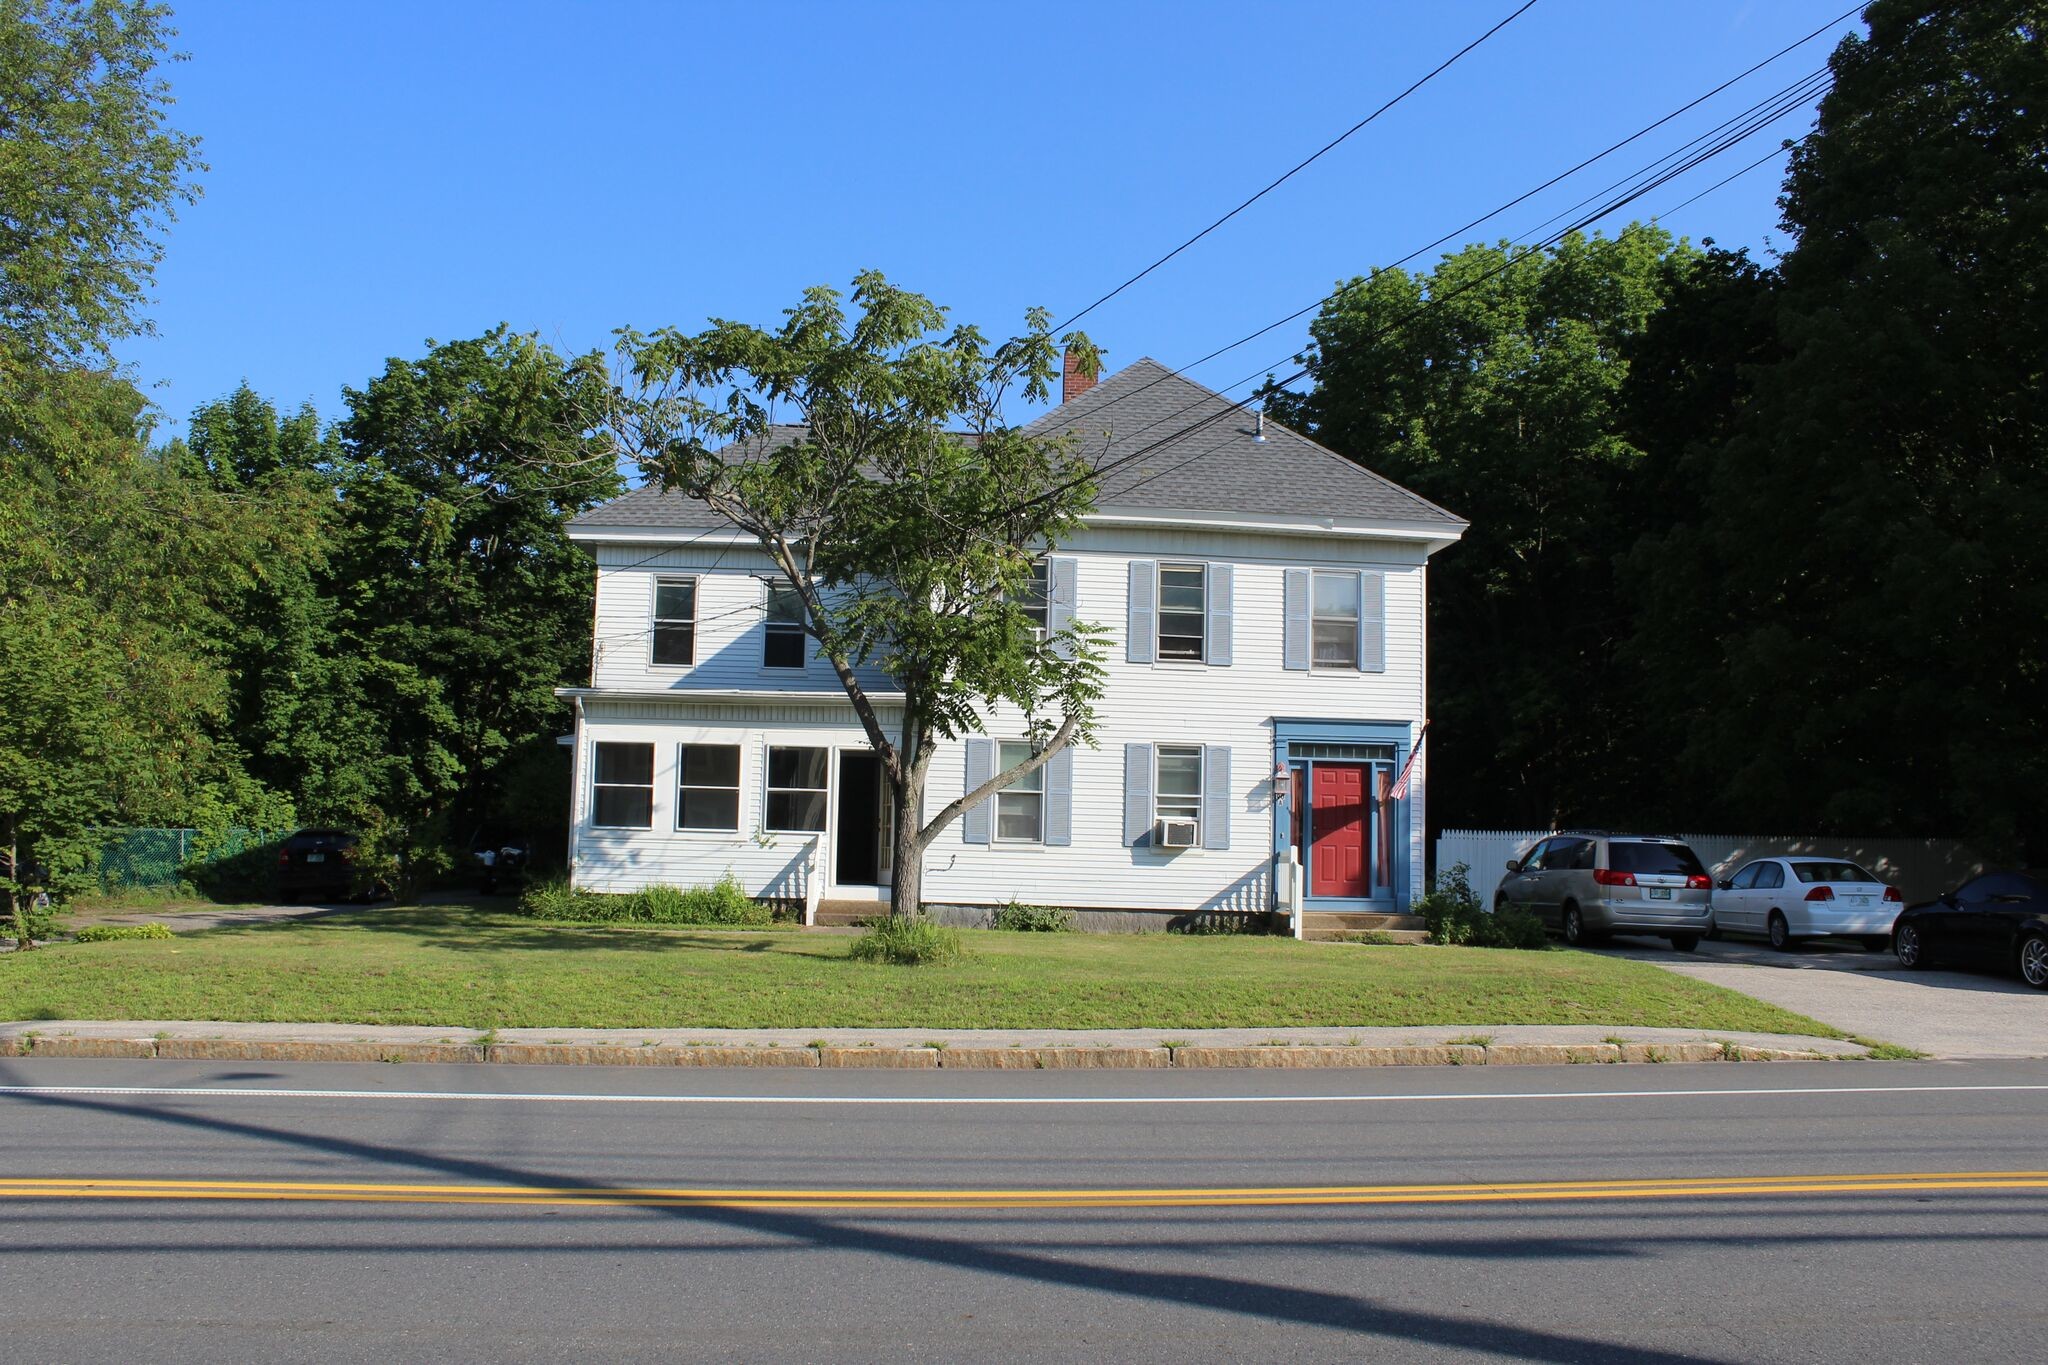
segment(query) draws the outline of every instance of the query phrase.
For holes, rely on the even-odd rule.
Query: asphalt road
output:
[[[2048,1227],[2048,1063],[1874,1063],[1183,1073],[781,1073],[513,1067],[233,1066],[0,1060],[0,1348],[9,1359],[1057,1359],[1976,1360],[2038,1358],[2044,1315],[2038,1270]]]

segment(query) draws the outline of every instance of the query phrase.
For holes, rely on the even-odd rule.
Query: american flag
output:
[[[1405,799],[1408,793],[1412,772],[1421,752],[1429,727],[1429,722],[1425,721],[1409,757],[1400,772],[1389,793],[1390,799],[1397,800]]]

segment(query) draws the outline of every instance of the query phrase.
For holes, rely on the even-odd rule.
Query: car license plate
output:
[[[1669,900],[1673,898],[1672,888],[1656,887],[1648,888],[1648,895],[1650,899],[1663,900]]]
[[[307,863],[320,863],[326,861],[326,854],[323,852],[310,852],[304,856]]]
[[[1849,896],[1845,898],[1847,904],[1856,907],[1868,907],[1871,903],[1871,898],[1868,896]]]

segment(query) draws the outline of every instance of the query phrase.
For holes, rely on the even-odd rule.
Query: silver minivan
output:
[[[1494,899],[1494,906],[1513,905],[1529,911],[1560,932],[1567,943],[1579,946],[1617,932],[1665,937],[1677,951],[1692,951],[1711,929],[1713,882],[1693,851],[1684,842],[1670,837],[1619,835],[1588,831],[1557,833],[1534,843],[1521,857],[1509,860]]]

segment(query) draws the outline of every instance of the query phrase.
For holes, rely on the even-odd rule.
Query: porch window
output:
[[[736,745],[679,745],[677,828],[732,831],[738,830],[740,749]]]
[[[653,784],[653,744],[600,742],[594,746],[592,823],[600,827],[631,828],[651,828]]]
[[[1035,638],[1044,639],[1048,631],[1049,575],[1049,562],[1043,558],[1032,561],[1028,577],[1020,588],[1014,600],[1031,623]]]
[[[693,577],[664,577],[656,579],[652,631],[652,662],[659,666],[688,666],[694,663],[697,578]]]
[[[1155,818],[1192,820],[1197,822],[1197,844],[1201,844],[1200,825],[1203,768],[1203,749],[1199,746],[1175,746],[1161,745],[1156,747]]]
[[[1358,671],[1361,601],[1361,580],[1355,572],[1316,572],[1313,577],[1312,669]]]
[[[805,644],[801,595],[787,580],[776,580],[769,584],[767,591],[763,667],[777,669],[802,669],[805,665]]]
[[[827,826],[829,751],[825,748],[771,746],[768,751],[766,802],[763,823],[764,829],[773,832],[822,832]]]
[[[1163,659],[1201,661],[1205,658],[1206,572],[1203,565],[1166,564],[1159,571],[1158,655]]]
[[[1044,829],[1044,788],[1045,768],[1041,767],[998,793],[995,799],[996,807],[995,837],[998,842],[1042,842]],[[1004,742],[999,745],[998,766],[1002,771],[1024,761],[1031,755],[1030,744],[1022,742]]]

